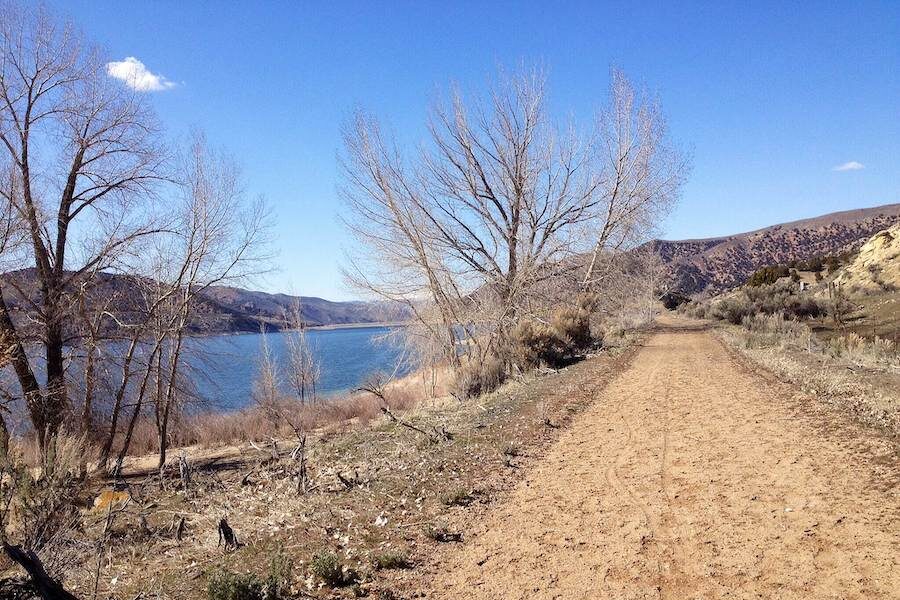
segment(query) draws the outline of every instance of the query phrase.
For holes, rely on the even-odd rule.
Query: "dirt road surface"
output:
[[[449,548],[428,585],[428,599],[739,598],[900,598],[900,461],[892,447],[830,411],[810,409],[794,390],[754,372],[732,356],[708,331],[683,329],[672,323],[649,338],[629,369],[611,383],[593,405],[576,420],[541,460],[530,467],[519,485],[467,533],[466,543]]]

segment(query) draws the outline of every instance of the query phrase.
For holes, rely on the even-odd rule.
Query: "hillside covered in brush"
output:
[[[746,233],[714,238],[675,241],[659,240],[651,242],[651,246],[667,265],[673,290],[690,295],[714,294],[743,284],[756,270],[766,266],[783,264],[856,249],[876,233],[890,227],[900,221],[900,203],[840,212],[772,226]]]
[[[238,315],[240,319],[249,319],[256,322],[265,321],[278,326],[283,324],[284,317],[296,306],[300,307],[302,321],[311,326],[396,322],[408,321],[410,314],[403,305],[380,302],[348,301],[331,301],[317,297],[297,296],[280,293],[274,294],[224,286],[214,286],[205,291],[204,295],[208,302],[224,313]],[[260,329],[257,323],[256,330]]]

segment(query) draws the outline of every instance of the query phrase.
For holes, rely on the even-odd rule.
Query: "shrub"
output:
[[[269,566],[269,573],[264,580],[253,574],[241,574],[222,569],[215,571],[209,578],[207,588],[207,596],[209,600],[277,600],[282,597],[282,591],[289,585],[293,563],[279,550],[273,557]]]
[[[213,573],[208,580],[207,591],[208,600],[267,600],[262,582],[253,574],[239,574],[223,569]]]
[[[870,340],[853,332],[846,335],[833,337],[830,341],[828,349],[833,356],[846,358],[859,364],[868,364],[877,365],[884,364],[893,365],[900,364],[900,350],[894,341],[876,336]]]
[[[513,360],[523,368],[532,368],[543,364],[553,367],[561,366],[570,357],[589,348],[596,340],[591,328],[591,314],[588,301],[579,298],[575,306],[568,306],[558,309],[552,313],[549,324],[527,319],[520,321],[513,329],[510,336],[511,340]]]
[[[532,319],[521,319],[510,331],[505,345],[498,354],[494,353],[478,356],[468,356],[456,370],[453,393],[458,397],[474,397],[493,390],[503,382],[507,374],[507,366],[511,364],[527,370],[543,364],[553,367],[561,366],[568,358],[589,348],[596,340],[592,333],[591,321],[592,311],[596,304],[596,297],[589,295],[580,295],[573,305],[562,307],[552,312],[548,323]]]
[[[80,487],[79,474],[83,469],[85,458],[84,441],[82,437],[60,435],[54,439],[39,469],[34,469],[24,455],[28,448],[23,444],[9,444],[7,438],[0,449],[0,538],[4,542],[20,546],[25,550],[35,552],[42,562],[42,566],[52,579],[62,579],[67,570],[82,560],[81,537],[78,500]]]
[[[285,588],[289,588],[293,569],[293,563],[284,553],[280,547],[270,561],[269,570],[269,574],[266,581],[266,600],[276,600],[282,596],[282,592]]]
[[[494,390],[503,382],[506,376],[506,370],[503,361],[494,354],[489,354],[480,360],[475,357],[470,357],[461,364],[455,371],[453,385],[453,394],[460,398],[476,397]]]
[[[764,285],[771,285],[777,282],[780,278],[789,276],[791,272],[787,266],[768,266],[759,269],[752,274],[747,280],[746,285],[752,287],[756,287]]]
[[[741,324],[744,318],[750,315],[754,312],[751,304],[742,298],[729,298],[723,300],[716,304],[713,310],[713,315],[720,320],[725,320],[733,324]]]
[[[745,341],[746,348],[762,348],[785,344],[804,345],[809,342],[811,331],[807,326],[797,321],[785,318],[781,313],[771,315],[763,315],[757,314],[745,317],[741,324],[748,332]]]
[[[824,259],[821,255],[810,259],[805,262],[797,266],[800,268],[807,271],[811,271],[820,274],[824,267]]]
[[[786,315],[800,319],[809,318],[815,318],[825,314],[825,307],[820,304],[816,299],[809,295],[798,295],[790,296],[784,300],[780,311],[775,311],[769,314],[775,314],[779,312]]]
[[[661,299],[663,304],[666,309],[672,311],[692,301],[689,297],[677,292],[666,292]]]
[[[788,318],[802,319],[819,317],[826,313],[826,307],[809,294],[800,292],[797,286],[789,281],[779,281],[771,285],[750,286],[743,288],[740,295],[722,300],[714,306],[713,313],[715,317],[733,324],[741,324],[745,317],[757,314],[769,315],[782,314]]]
[[[380,554],[375,555],[372,562],[374,568],[379,570],[390,569],[406,569],[412,566],[408,559],[404,555],[397,552],[385,552]]]
[[[562,343],[564,348],[579,351],[586,349],[592,344],[590,325],[590,311],[581,305],[575,307],[564,307],[555,311],[551,319],[551,327],[556,336]]]
[[[852,313],[855,308],[854,304],[848,300],[845,294],[843,286],[832,284],[829,285],[829,298],[827,306],[827,312],[837,325],[843,327],[844,322],[848,316]]]
[[[516,325],[511,334],[512,352],[517,363],[524,368],[530,368],[545,364],[555,366],[562,362],[565,352],[565,344],[563,340],[551,326],[531,320],[523,320]]]
[[[354,584],[358,579],[358,575],[351,569],[346,568],[341,562],[338,556],[334,552],[326,551],[315,554],[312,558],[310,564],[310,569],[313,575],[319,578],[327,585],[331,587],[337,587]]]
[[[679,306],[677,310],[681,313],[689,317],[697,319],[707,319],[713,317],[713,313],[712,306],[707,302],[700,302],[692,300]]]

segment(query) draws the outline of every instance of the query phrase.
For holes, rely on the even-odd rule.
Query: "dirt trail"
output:
[[[808,414],[789,388],[754,374],[734,359],[708,332],[669,328],[651,336],[629,369],[610,384],[595,404],[578,418],[505,500],[492,509],[461,546],[450,549],[429,584],[428,598],[472,599],[697,598],[900,598],[900,498],[897,481],[900,465],[896,455],[847,421],[838,429],[828,425],[822,413]]]

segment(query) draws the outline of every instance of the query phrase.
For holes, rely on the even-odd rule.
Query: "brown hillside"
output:
[[[203,291],[195,303],[195,311],[188,328],[192,334],[247,332],[259,332],[263,323],[269,329],[278,329],[287,325],[285,318],[296,305],[300,306],[304,323],[310,326],[337,325],[356,323],[398,322],[408,320],[409,314],[405,307],[378,302],[343,301],[335,302],[313,297],[272,294],[233,287],[213,286]],[[89,285],[88,306],[95,307],[107,301],[121,322],[136,322],[140,320],[146,307],[140,280],[126,275],[101,272],[92,275]],[[0,288],[17,327],[28,335],[37,335],[30,332],[38,318],[40,299],[37,277],[33,268],[0,273]],[[77,299],[71,295],[67,313],[74,317],[78,314]],[[120,326],[110,317],[101,326],[112,333]],[[75,318],[66,321],[67,327],[79,324]]]
[[[817,217],[772,226],[751,232],[716,238],[675,241],[658,240],[651,243],[669,265],[670,274],[676,290],[689,294],[717,293],[742,284],[756,269],[766,266],[786,263],[857,248],[876,233],[900,221],[900,203],[834,213]]]

